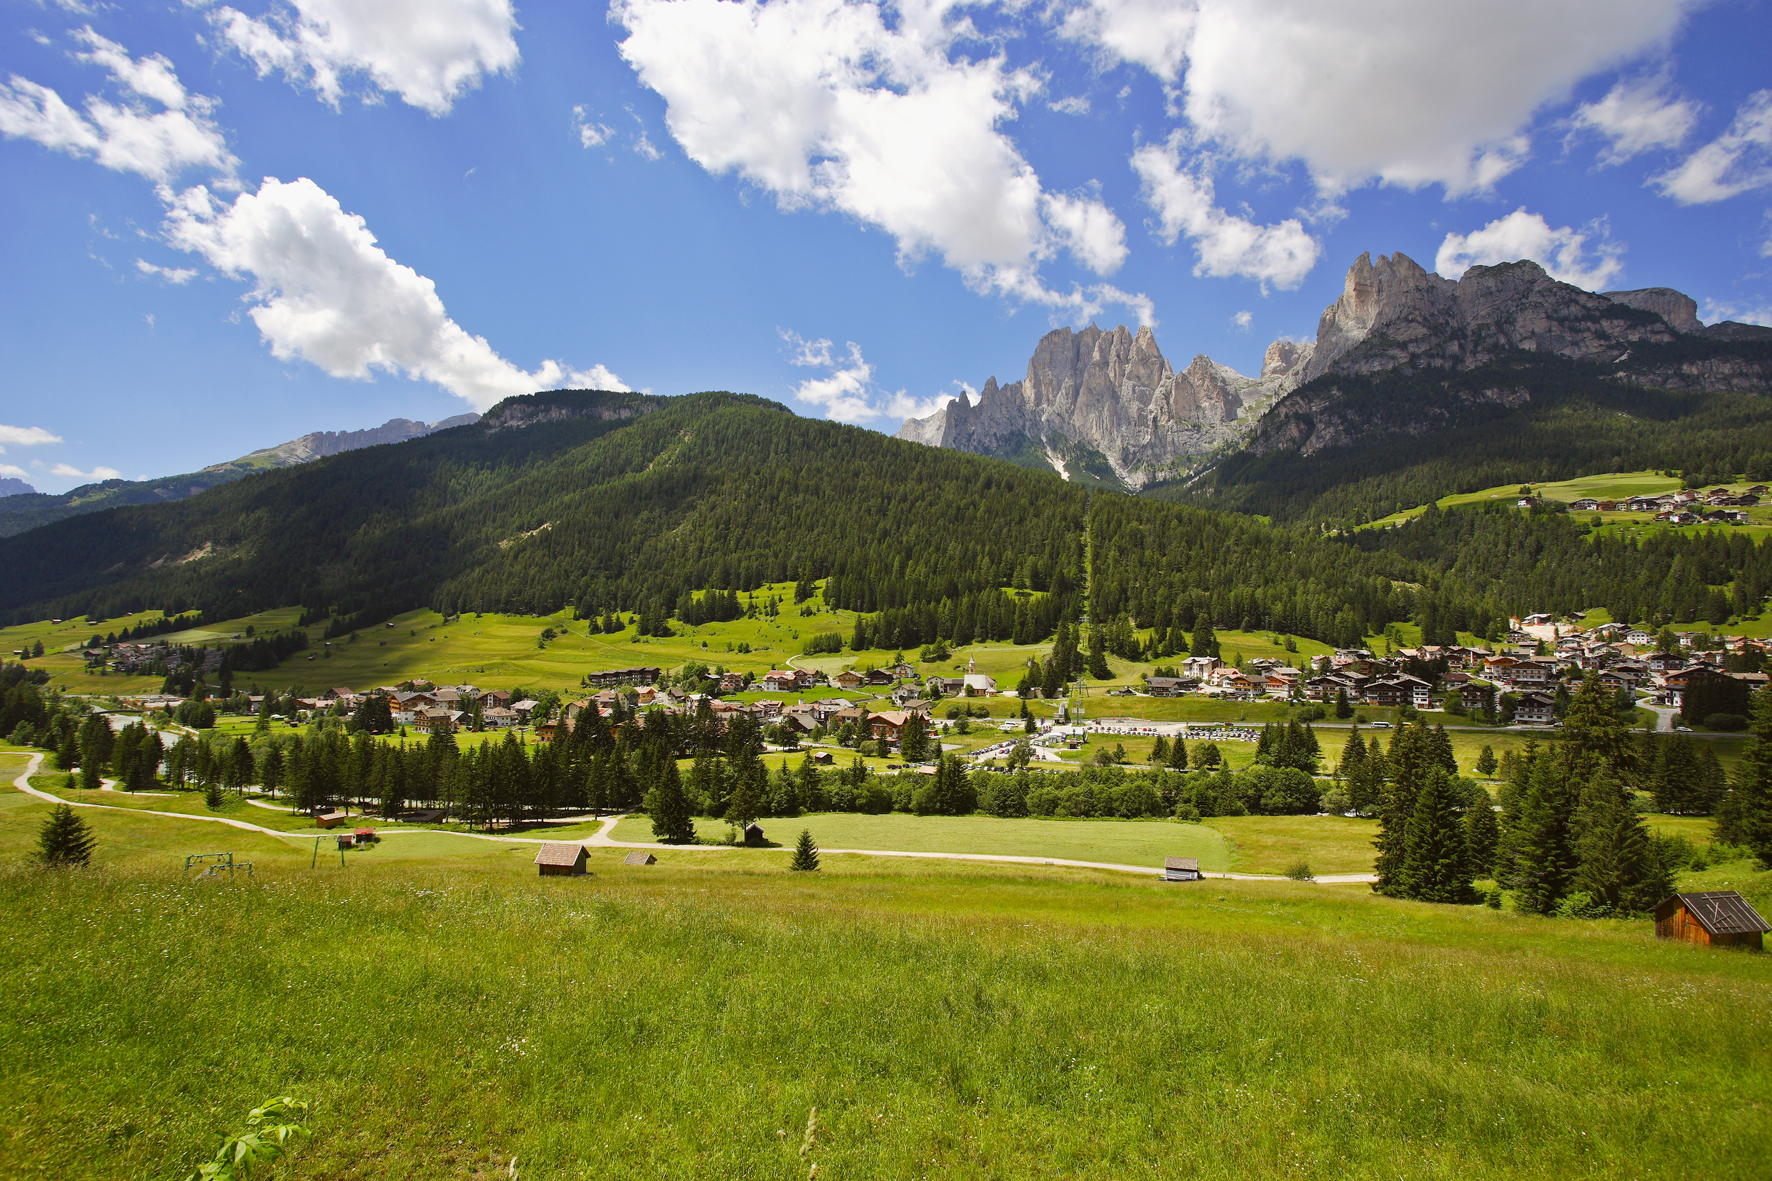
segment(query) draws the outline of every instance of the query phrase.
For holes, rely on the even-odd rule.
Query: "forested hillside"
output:
[[[1461,373],[1399,371],[1370,376],[1327,375],[1296,391],[1274,408],[1246,449],[1230,456],[1193,484],[1155,489],[1146,494],[1287,520],[1353,525],[1444,496],[1502,484],[1551,481],[1595,472],[1664,469],[1701,473],[1747,473],[1753,479],[1772,479],[1772,399],[1752,394],[1650,391],[1612,378],[1593,365],[1520,354],[1508,362]]]

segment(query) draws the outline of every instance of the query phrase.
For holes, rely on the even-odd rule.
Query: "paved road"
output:
[[[278,830],[231,818],[133,808],[64,799],[30,786],[29,780],[42,764],[43,754],[33,755],[24,772],[13,781],[14,788],[50,803],[67,803],[71,806],[218,824],[288,840],[306,841],[317,835],[312,832]],[[1086,868],[1160,876],[1160,867],[1024,856],[867,849],[822,848],[821,853]],[[614,840],[610,834],[624,815],[605,818],[596,832],[582,842],[588,846],[646,849],[680,849],[684,846]],[[539,844],[546,843],[546,839],[470,833],[449,830],[385,828],[377,831],[382,837],[401,833],[431,832],[493,842]],[[1320,875],[1315,881],[1325,884],[1368,883],[1377,880],[1370,874]],[[1287,881],[1279,875],[1218,873],[1206,877],[1246,881]],[[727,846],[693,846],[699,850],[716,851],[732,848]],[[792,852],[784,847],[776,851]]]

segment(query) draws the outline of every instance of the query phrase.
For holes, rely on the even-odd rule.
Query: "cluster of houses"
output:
[[[1570,509],[1576,512],[1613,512],[1652,513],[1656,521],[1679,525],[1709,523],[1746,524],[1749,519],[1748,508],[1757,506],[1768,493],[1768,486],[1760,484],[1738,494],[1724,487],[1713,488],[1707,492],[1691,489],[1654,496],[1639,496],[1618,500],[1584,498],[1571,502]]]
[[[108,646],[88,647],[80,651],[87,670],[92,671],[102,668],[124,675],[139,674],[169,675],[185,668],[185,658],[180,648],[164,643],[119,643]],[[208,647],[197,650],[193,673],[207,675],[219,671],[223,658],[221,647]]]
[[[1686,689],[1699,678],[1729,676],[1759,688],[1768,681],[1765,674],[1727,671],[1727,656],[1752,650],[1767,651],[1767,641],[1725,636],[1717,650],[1694,651],[1694,633],[1679,634],[1680,650],[1668,653],[1645,651],[1656,639],[1645,630],[1612,623],[1589,629],[1565,626],[1548,614],[1513,619],[1508,643],[1494,650],[1459,646],[1427,646],[1405,649],[1382,658],[1365,649],[1342,649],[1314,659],[1308,672],[1274,660],[1246,661],[1242,668],[1227,666],[1214,657],[1191,657],[1181,662],[1176,677],[1146,677],[1146,691],[1153,696],[1177,696],[1192,692],[1238,700],[1269,698],[1430,709],[1455,698],[1468,713],[1496,712],[1500,693],[1512,694],[1515,723],[1554,725],[1556,689],[1595,670],[1602,684],[1614,691],[1647,690],[1656,703],[1679,709]]]

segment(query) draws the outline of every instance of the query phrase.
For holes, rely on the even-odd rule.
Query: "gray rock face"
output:
[[[431,424],[400,418],[391,419],[378,428],[341,432],[313,432],[275,447],[258,450],[238,459],[204,469],[208,471],[219,471],[237,465],[248,467],[281,467],[308,462],[314,459],[381,444],[400,442],[425,436],[436,431],[479,421],[479,414],[467,413]]]
[[[1635,290],[1606,292],[1602,295],[1612,302],[1659,314],[1674,330],[1684,333],[1696,333],[1705,327],[1697,317],[1697,304],[1691,297],[1671,288],[1656,287]]]
[[[1049,448],[1060,438],[1101,452],[1122,484],[1134,491],[1180,465],[1245,435],[1256,417],[1246,411],[1265,404],[1297,384],[1298,353],[1261,378],[1249,378],[1200,354],[1179,373],[1164,358],[1149,328],[1102,330],[1092,325],[1077,333],[1063,327],[1040,339],[1023,379],[999,387],[994,376],[986,382],[975,405],[960,398],[925,419],[906,421],[896,437],[985,455],[1004,454],[1025,442]]]

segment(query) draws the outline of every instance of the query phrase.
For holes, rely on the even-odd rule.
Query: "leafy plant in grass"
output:
[[[1286,877],[1295,881],[1314,881],[1314,874],[1308,862],[1301,860],[1291,864],[1286,871]]]
[[[40,830],[38,842],[38,857],[46,865],[55,867],[88,864],[95,841],[88,827],[69,805],[61,804],[56,806]]]
[[[267,1100],[248,1114],[246,1130],[224,1140],[213,1158],[188,1175],[187,1181],[244,1181],[286,1155],[291,1147],[312,1137],[311,1129],[293,1120],[308,1110],[306,1104],[285,1095]]]
[[[804,828],[797,842],[790,865],[790,870],[804,872],[818,871],[819,867],[818,850],[808,830]]]

